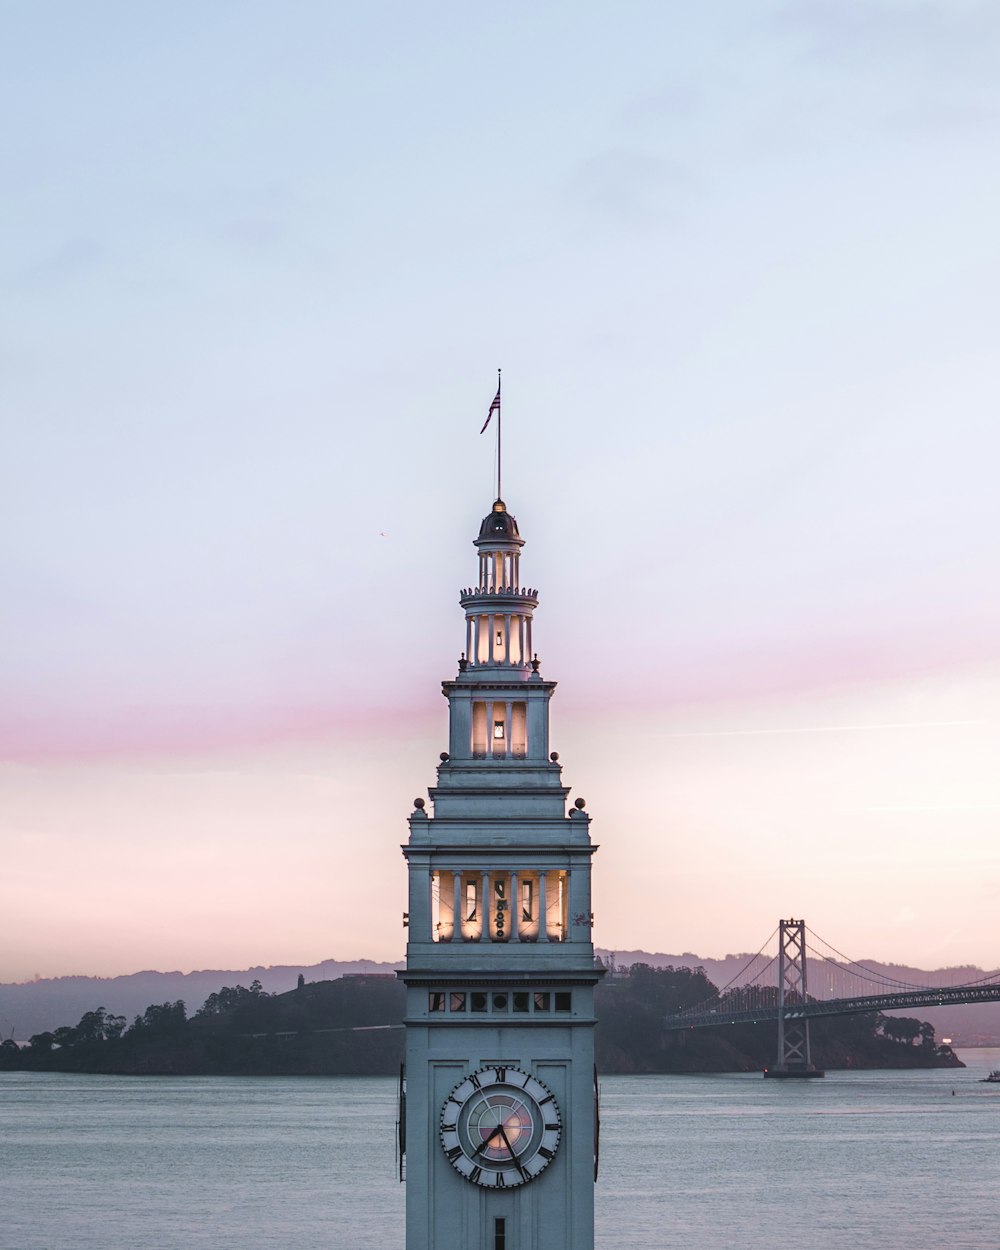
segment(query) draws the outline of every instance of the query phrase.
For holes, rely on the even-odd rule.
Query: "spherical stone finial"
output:
[[[421,797],[417,797],[414,801],[414,805],[415,809],[422,811],[425,807],[425,800]]]
[[[549,759],[554,763],[558,762],[559,758],[559,753],[556,751],[551,751]]]
[[[578,797],[575,801],[575,806],[578,810],[583,811],[586,805],[586,801],[582,797]]]
[[[450,756],[448,752],[440,752],[440,760],[443,762],[447,762],[450,760]]]

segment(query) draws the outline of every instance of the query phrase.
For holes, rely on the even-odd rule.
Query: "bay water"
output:
[[[997,1250],[1000,1245],[1000,1086],[980,1083],[988,1070],[1000,1066],[1000,1050],[960,1051],[968,1067],[956,1070],[832,1072],[822,1081],[773,1081],[754,1075],[604,1077],[600,1175],[596,1193],[599,1250],[852,1250],[873,1245],[921,1250]],[[396,1082],[389,1078],[172,1078],[0,1073],[0,1250],[370,1250],[402,1250],[404,1195],[395,1167]]]

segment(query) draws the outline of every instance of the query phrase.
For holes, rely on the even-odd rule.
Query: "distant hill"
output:
[[[192,1015],[210,995],[226,986],[247,985],[257,979],[267,993],[280,993],[295,988],[300,973],[308,981],[332,981],[346,974],[390,973],[400,965],[367,960],[345,961],[329,959],[313,965],[261,966],[236,970],[200,970],[187,973],[146,971],[110,978],[71,976],[14,984],[0,984],[0,1036],[24,1041],[34,1034],[76,1021],[84,1013],[102,1005],[110,1013],[124,1016],[130,1021],[151,1003],[184,1001]]]
[[[100,1006],[130,1020],[152,1003],[183,1000],[192,1015],[210,995],[225,987],[259,981],[266,992],[279,994],[294,987],[301,973],[307,982],[334,980],[346,974],[390,973],[403,964],[367,960],[345,961],[330,959],[311,965],[260,966],[233,970],[201,970],[188,973],[145,971],[112,978],[72,976],[14,984],[0,984],[0,1036],[25,1041],[33,1034],[59,1027]],[[938,1038],[951,1037],[954,1046],[1000,1045],[1000,1003],[920,1009],[920,1017],[933,1024]],[[705,958],[689,952],[673,954],[597,949],[601,958],[622,968],[641,962],[656,968],[704,968],[709,979],[718,986],[725,986],[751,958],[750,954],[730,954],[721,959]],[[944,985],[980,979],[988,974],[974,966],[930,971],[871,960],[861,960],[868,968],[899,981],[930,985]],[[810,978],[810,992],[821,993],[822,977]]]

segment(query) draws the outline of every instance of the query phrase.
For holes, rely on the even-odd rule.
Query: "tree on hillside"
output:
[[[249,989],[241,985],[233,987],[224,986],[219,992],[210,995],[196,1013],[196,1017],[200,1017],[226,1014],[247,1004],[256,1004],[262,999],[274,997],[263,990],[260,980],[254,979]]]
[[[187,1022],[186,1007],[182,999],[172,1003],[154,1004],[147,1007],[142,1016],[136,1016],[126,1035],[130,1039],[176,1036],[184,1031]]]
[[[919,1039],[923,1038],[921,1021],[915,1018],[883,1016],[880,1021],[881,1031],[888,1038],[901,1044],[912,1045]],[[931,1044],[933,1044],[933,1030],[932,1026],[926,1026],[930,1028],[931,1038]]]

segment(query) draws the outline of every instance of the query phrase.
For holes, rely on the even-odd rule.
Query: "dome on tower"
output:
[[[507,510],[503,500],[498,498],[495,502],[491,511],[483,520],[480,531],[478,541],[509,541],[522,542],[515,518]]]

